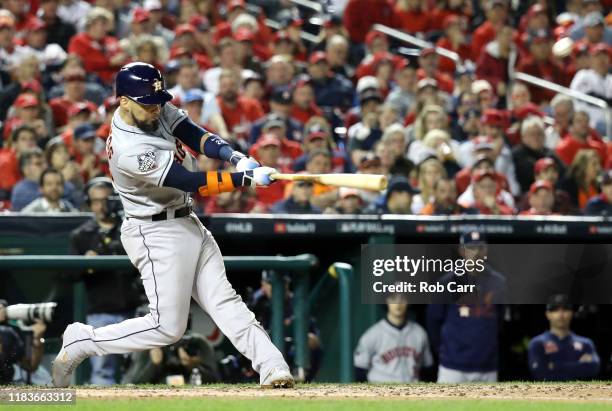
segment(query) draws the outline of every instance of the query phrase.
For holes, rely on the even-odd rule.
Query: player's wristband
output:
[[[214,134],[210,133],[208,137],[204,143],[204,153],[207,157],[219,159],[227,161],[231,163],[235,166],[241,159],[245,157],[245,155],[239,152],[234,150],[227,142],[220,137]]]
[[[204,173],[206,184],[199,187],[198,190],[199,194],[205,197],[218,194],[222,192],[229,192],[234,190],[239,187],[246,186],[248,187],[253,186],[253,172],[249,170],[244,172],[224,172],[210,171]]]

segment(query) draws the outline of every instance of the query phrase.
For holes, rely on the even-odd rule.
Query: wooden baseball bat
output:
[[[314,182],[327,185],[379,191],[384,190],[387,186],[387,177],[383,175],[369,174],[344,174],[340,173],[324,174],[291,174],[273,173],[270,177],[275,180],[306,181]]]

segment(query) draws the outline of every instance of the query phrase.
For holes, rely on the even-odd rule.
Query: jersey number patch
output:
[[[145,153],[144,153],[137,156],[138,164],[138,169],[142,172],[146,172],[152,170],[156,168],[156,164],[155,159],[156,157],[154,152],[150,151]]]

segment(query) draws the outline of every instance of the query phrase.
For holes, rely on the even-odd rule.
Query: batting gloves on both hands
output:
[[[245,157],[240,159],[236,165],[236,170],[240,172],[244,172],[243,186],[249,186],[253,187],[258,186],[268,186],[274,181],[269,175],[279,172],[275,169],[270,167],[262,167],[256,160],[251,157]]]
[[[259,186],[268,186],[274,181],[270,174],[279,172],[275,169],[270,167],[258,167],[251,170],[244,171],[243,186],[248,186],[252,187]]]

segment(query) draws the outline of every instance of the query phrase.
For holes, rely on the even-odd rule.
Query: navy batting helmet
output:
[[[166,91],[163,78],[159,70],[150,64],[139,62],[135,62],[126,65],[121,68],[116,77],[116,97],[125,96],[138,103],[147,105],[158,104],[163,104],[169,101],[173,98],[171,94]]]

